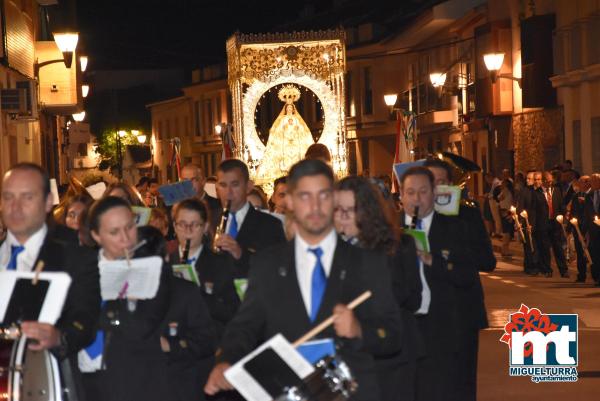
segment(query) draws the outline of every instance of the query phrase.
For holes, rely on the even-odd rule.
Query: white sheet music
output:
[[[44,299],[37,321],[50,324],[55,324],[62,312],[69,288],[72,280],[68,273],[62,272],[41,272],[37,278],[41,281],[48,281],[49,285],[48,290]],[[9,271],[0,271],[0,322],[3,322],[15,285],[18,279],[34,279],[35,272]]]
[[[244,369],[244,364],[269,347],[273,349],[302,380],[314,371],[314,367],[288,342],[282,334],[277,334],[269,340],[261,345],[234,365],[225,371],[225,377],[246,400],[251,401],[271,401],[272,399],[259,383]]]
[[[155,297],[159,287],[162,264],[162,258],[155,256],[150,257],[139,258],[127,260],[107,261],[101,261],[99,264],[100,275],[101,295],[103,300],[114,300],[119,298],[150,299]]]

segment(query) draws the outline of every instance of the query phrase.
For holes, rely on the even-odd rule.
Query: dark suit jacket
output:
[[[63,333],[63,337],[66,341],[66,347],[59,347],[51,351],[60,359],[70,356],[75,356],[78,351],[87,346],[95,339],[96,327],[100,310],[100,292],[96,253],[90,249],[77,246],[54,238],[53,231],[49,230],[41,248],[34,266],[41,260],[45,263],[44,271],[50,272],[55,271],[65,271],[71,276],[72,280],[61,316],[55,325]]]
[[[168,374],[171,399],[184,401],[203,400],[204,396],[201,390],[201,384],[206,382],[213,361],[212,357],[216,348],[216,335],[213,323],[203,298],[201,290],[193,283],[174,277],[170,282],[171,290],[169,309],[162,325],[162,336],[168,340],[171,351],[167,353],[168,363]],[[176,331],[170,330],[170,325],[176,325]]]
[[[337,338],[331,326],[318,336],[334,338],[339,345],[339,354],[348,364],[359,384],[356,400],[378,400],[379,392],[374,370],[373,355],[391,355],[399,350],[401,342],[401,319],[399,311],[391,293],[385,255],[367,252],[344,242],[338,238],[337,244],[325,293],[315,323],[311,323],[307,314],[298,283],[295,264],[294,241],[257,253],[251,263],[248,289],[239,311],[227,327],[222,341],[218,359],[232,363],[240,359],[260,344],[278,333],[283,334],[292,343],[314,326],[331,315],[333,307],[338,303],[346,304],[369,288],[374,296],[354,310],[361,324],[363,336],[361,340]]]
[[[565,216],[565,208],[563,192],[562,188],[558,185],[552,185],[552,199],[553,213],[551,217],[550,215],[550,220],[555,221],[556,216],[561,215]]]
[[[595,216],[600,214],[600,210],[595,210],[593,201],[594,199],[594,191],[590,190],[585,196],[584,205],[584,223],[586,234],[589,237],[588,242],[589,245],[593,245],[600,240],[600,228],[593,221]]]
[[[159,288],[155,298],[137,301],[134,311],[129,310],[129,301],[123,299],[119,300],[107,301],[101,313],[100,326],[105,333],[103,362],[106,366],[103,377],[106,393],[105,397],[106,401],[135,400],[141,399],[161,401],[167,399],[169,391],[167,376],[167,357],[163,352],[160,346],[160,338],[162,325],[169,307],[171,287],[169,282],[172,278],[170,266],[163,264]]]
[[[535,215],[534,222],[532,222],[530,217],[530,223],[533,227],[534,235],[536,232],[540,233],[548,229],[550,219],[548,218],[549,214],[548,203],[547,203],[545,194],[541,188],[533,190],[532,194],[534,211]]]
[[[479,279],[471,251],[467,241],[466,245],[464,240],[469,238],[468,231],[461,220],[455,217],[445,216],[434,212],[428,238],[433,261],[431,266],[425,266],[425,276],[431,292],[431,301],[428,314],[418,317],[418,323],[424,340],[427,354],[456,352],[459,330],[473,326],[473,321],[461,319],[459,314],[464,306],[460,299],[467,294]],[[400,220],[404,223],[404,215]],[[419,306],[421,300],[419,295]]]
[[[250,264],[250,256],[260,250],[278,244],[283,244],[286,240],[281,221],[269,214],[258,211],[251,206],[250,207],[247,214],[239,231],[236,239],[242,249],[242,257],[234,263],[235,270],[234,277],[247,277]]]
[[[459,219],[463,221],[468,233],[468,244],[475,270],[480,271],[490,272],[494,270],[496,266],[496,259],[494,255],[490,238],[486,231],[479,209],[475,206],[460,205]],[[459,313],[462,327],[467,327],[471,329],[482,329],[488,327],[487,313],[485,307],[483,290],[480,279],[478,274],[472,286],[462,287],[458,289]]]
[[[231,319],[239,307],[240,301],[235,289],[233,282],[233,261],[230,255],[226,253],[218,254],[213,253],[209,248],[208,244],[205,244],[200,256],[195,265],[196,271],[201,284],[200,291],[207,306],[211,317],[214,321],[218,338],[221,338],[226,325]],[[180,263],[179,251],[170,255],[170,261],[174,264]]]

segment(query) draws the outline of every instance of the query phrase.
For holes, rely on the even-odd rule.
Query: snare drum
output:
[[[26,347],[27,339],[22,337],[16,340],[0,339],[0,400],[17,401],[62,401],[59,371],[56,359],[47,351],[32,351]]]
[[[315,365],[315,371],[308,376],[303,380],[303,384],[299,387],[294,386],[287,388],[283,394],[277,397],[275,401],[347,401],[356,390],[358,386],[349,369],[346,363],[339,358],[327,357],[318,361]]]

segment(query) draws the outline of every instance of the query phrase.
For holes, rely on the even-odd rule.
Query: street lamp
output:
[[[147,136],[144,134],[139,134],[138,136],[137,134],[137,139],[140,144],[144,144],[146,142]]]
[[[81,86],[82,96],[84,98],[86,98],[88,96],[90,88],[89,85],[85,84]]]
[[[73,114],[72,115],[73,120],[77,122],[81,122],[85,119],[86,113],[85,111],[81,111],[81,112]]]
[[[485,66],[489,70],[492,83],[495,83],[498,78],[503,78],[510,79],[516,81],[520,88],[522,83],[522,79],[513,76],[509,74],[500,74],[498,73],[501,68],[503,64],[505,53],[488,53],[483,56]]]
[[[123,130],[119,130],[118,133],[119,138],[122,138],[126,136],[127,135],[127,131]]]
[[[434,88],[439,88],[443,87],[446,81],[447,75],[446,73],[436,72],[432,72],[434,73],[430,73],[430,80]]]
[[[79,60],[80,62],[80,64],[81,72],[85,72],[89,61],[88,56],[80,56]]]
[[[391,94],[388,94],[384,95],[384,101],[387,106],[393,109],[393,108],[396,103],[398,97],[399,96],[395,93]]]
[[[216,126],[215,124],[214,130],[215,128],[215,133],[218,135],[220,135],[223,129],[222,124],[217,124]]]
[[[71,68],[73,56],[73,54],[76,48],[78,40],[78,33],[65,32],[63,33],[53,33],[54,39],[57,46],[63,55],[63,59],[58,59],[46,61],[39,63],[36,62],[34,65],[34,76],[37,77],[39,76],[39,70],[43,67],[47,65],[57,63],[64,62],[66,68]]]

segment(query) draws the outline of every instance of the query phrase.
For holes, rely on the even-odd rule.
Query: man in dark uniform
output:
[[[533,221],[530,215],[530,223],[533,227],[533,236],[535,243],[535,249],[538,254],[538,267],[540,272],[546,277],[552,277],[551,258],[550,250],[551,244],[549,234],[549,211],[547,199],[543,187],[543,175],[541,171],[534,172],[534,189],[532,193],[533,197],[534,212]]]
[[[527,226],[527,221],[529,221],[530,226],[533,226],[535,215],[534,198],[533,194],[534,188],[534,170],[527,171],[526,182],[527,186],[521,190],[516,200],[517,202],[516,210],[519,221],[522,227],[522,231],[525,238],[523,243],[524,255],[524,272],[529,275],[537,275],[539,272],[537,265],[538,261],[538,254],[535,250],[535,240],[532,236],[532,231],[529,230]],[[527,211],[528,219],[524,219],[521,215],[523,211]]]
[[[217,193],[223,207],[231,200],[231,205],[229,217],[224,235],[220,235],[215,244],[233,257],[236,277],[247,277],[248,273],[250,255],[269,246],[285,242],[285,237],[281,221],[274,217],[254,209],[247,200],[247,194],[252,187],[247,166],[242,161],[235,159],[227,159],[220,164],[217,171],[217,182],[216,187]]]
[[[586,237],[589,229],[585,214],[585,197],[586,193],[590,188],[590,177],[586,175],[581,177],[576,183],[572,183],[571,187],[573,192],[565,206],[570,209],[570,218],[576,218],[578,221],[579,228],[584,238]],[[577,276],[576,283],[583,283],[586,281],[588,260],[586,259],[584,248],[586,244],[581,242],[576,230],[569,220],[568,229],[573,236],[577,258],[577,268],[578,272]]]
[[[462,221],[457,218],[438,214],[434,209],[434,176],[426,167],[414,167],[407,170],[401,178],[401,196],[404,209],[401,220],[404,226],[413,225],[427,235],[430,248],[429,252],[419,250],[420,268],[420,275],[422,283],[420,306],[415,313],[419,330],[424,339],[426,356],[417,361],[417,371],[416,400],[456,400],[459,341],[458,337],[463,329],[464,322],[458,315],[462,311],[461,288],[473,287],[478,279],[477,273],[468,244],[464,244],[463,240],[468,237],[468,232]],[[435,377],[435,386],[430,382]]]
[[[565,216],[565,209],[563,199],[563,194],[562,189],[558,183],[556,183],[553,174],[549,171],[544,172],[543,189],[548,207],[548,236],[557,266],[561,277],[565,278],[569,277],[567,264],[563,246],[566,241],[563,234],[563,230],[556,218],[559,215]]]
[[[600,174],[594,174],[591,176],[590,189],[585,196],[585,204],[584,211],[586,224],[589,229],[587,235],[588,247],[592,262],[591,271],[592,277],[597,286],[600,286],[600,227],[594,222],[596,217],[600,217]]]
[[[488,327],[487,313],[485,307],[483,290],[478,274],[472,286],[457,288],[460,324],[459,329],[459,340],[458,363],[460,367],[457,377],[457,399],[466,401],[471,400],[476,400],[478,348],[479,331]],[[496,266],[496,259],[493,252],[491,241],[488,235],[478,206],[471,201],[461,202],[458,218],[464,222],[468,232],[468,244],[473,260],[476,264],[474,268],[478,271],[492,272]],[[447,162],[437,159],[430,159],[425,162],[424,166],[428,168],[434,176],[435,185],[451,185],[452,181],[451,169]]]
[[[22,322],[21,327],[23,334],[37,342],[28,345],[31,350],[49,350],[61,361],[65,361],[68,356],[70,363],[61,363],[62,370],[76,367],[75,354],[94,340],[96,323],[99,315],[100,303],[99,277],[94,253],[83,248],[55,239],[46,224],[47,215],[52,208],[53,202],[48,175],[39,165],[28,163],[21,163],[14,166],[5,174],[2,185],[1,200],[2,219],[8,231],[5,241],[0,246],[0,270],[32,271],[40,262],[44,262],[44,272],[63,271],[69,274],[72,280],[61,316],[55,325],[31,321]]]
[[[399,350],[402,330],[400,313],[392,295],[385,255],[371,253],[345,243],[336,235],[333,224],[333,171],[321,160],[303,160],[292,167],[288,179],[288,210],[292,211],[297,225],[297,232],[293,241],[258,252],[252,260],[248,290],[239,311],[227,327],[217,358],[219,362],[211,374],[204,390],[211,395],[231,387],[222,374],[226,369],[275,334],[280,333],[290,341],[294,341],[334,313],[334,323],[317,337],[335,338],[342,359],[348,364],[358,383],[358,389],[353,400],[379,400],[379,390],[375,374],[373,355],[389,355]],[[353,310],[344,306],[366,290],[372,290],[372,297]]]

